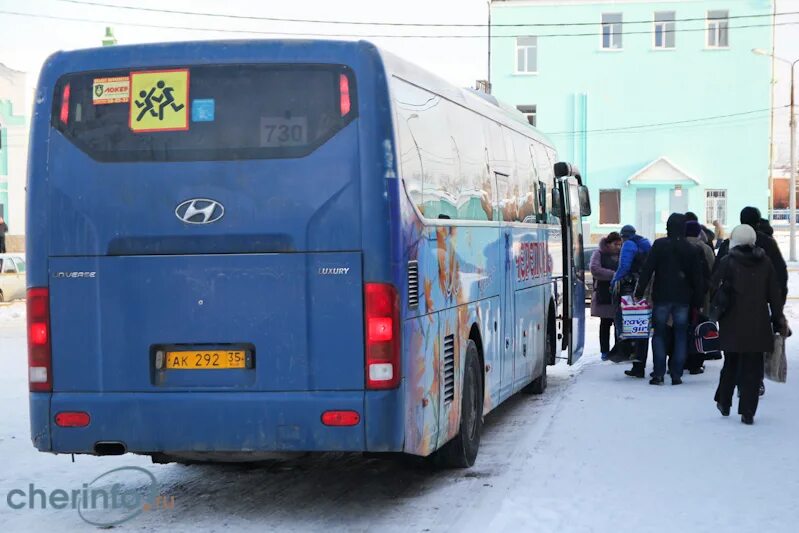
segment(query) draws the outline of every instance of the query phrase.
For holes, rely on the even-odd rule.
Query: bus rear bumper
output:
[[[223,452],[310,452],[335,451],[348,452],[367,451],[364,391],[339,392],[261,392],[255,393],[205,392],[135,393],[54,393],[49,399],[49,439],[33,439],[38,450],[59,453],[81,453],[94,454],[97,442],[123,443],[126,451],[134,453]],[[327,426],[322,423],[322,413],[330,410],[356,411],[360,416],[360,422],[353,426]],[[89,412],[91,422],[85,427],[59,427],[53,422],[56,414],[67,411]],[[39,402],[38,410],[46,407]]]

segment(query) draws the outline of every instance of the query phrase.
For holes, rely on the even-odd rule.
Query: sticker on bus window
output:
[[[191,106],[191,112],[192,122],[213,122],[215,119],[215,99],[193,99]]]
[[[130,80],[130,112],[129,121],[130,129],[135,133],[166,131],[180,131],[189,129],[189,72],[186,68],[178,70],[144,71],[131,73]]]
[[[261,147],[280,147],[303,146],[307,144],[307,117],[286,118],[282,117],[261,117]]]
[[[92,101],[94,105],[125,103],[129,102],[130,88],[130,81],[128,76],[123,77],[115,77],[99,78],[93,79],[92,97]]]

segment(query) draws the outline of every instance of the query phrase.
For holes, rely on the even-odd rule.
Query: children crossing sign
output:
[[[189,71],[185,69],[175,70],[145,71],[131,73],[130,80],[130,112],[129,121],[130,129],[135,133],[188,130],[189,126]]]

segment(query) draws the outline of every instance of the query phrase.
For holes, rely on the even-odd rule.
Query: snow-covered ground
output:
[[[579,365],[550,367],[550,388],[543,397],[517,396],[487,417],[478,463],[471,470],[433,471],[411,467],[395,461],[344,454],[252,465],[187,466],[150,464],[147,458],[131,456],[101,458],[56,456],[36,452],[29,441],[25,351],[24,303],[0,307],[0,529],[11,532],[89,530],[74,510],[10,510],[5,499],[10,490],[34,483],[45,490],[78,488],[114,467],[132,465],[146,467],[157,477],[163,494],[176,497],[174,510],[147,512],[116,529],[142,531],[168,530],[177,531],[399,531],[674,532],[794,532],[799,520],[799,424],[796,417],[799,393],[793,373],[787,385],[770,384],[752,427],[742,425],[736,415],[722,419],[712,400],[721,362],[709,362],[706,374],[686,377],[684,385],[655,387],[621,374],[625,367],[598,361],[595,322],[590,323],[588,351]],[[789,365],[799,369],[799,343],[789,342]],[[799,306],[789,308],[789,319],[799,330]]]

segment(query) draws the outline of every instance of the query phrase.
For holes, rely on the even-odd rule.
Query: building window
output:
[[[516,59],[517,57],[516,70],[517,73],[537,73],[537,37],[532,36],[528,37],[516,37]]]
[[[620,190],[616,189],[612,190],[600,190],[600,201],[599,224],[620,224]]]
[[[537,105],[518,105],[517,108],[520,112],[524,114],[531,126],[536,126],[536,121]]]
[[[725,48],[729,46],[728,33],[728,10],[712,10],[707,12],[707,46],[710,48]]]
[[[675,31],[676,27],[674,11],[665,11],[663,12],[655,12],[654,17],[654,47],[666,49],[675,47]]]
[[[705,219],[707,223],[711,223],[717,220],[723,225],[726,225],[727,221],[727,190],[706,190],[706,214]]]
[[[602,49],[622,49],[622,13],[603,13],[601,25],[602,33]]]

